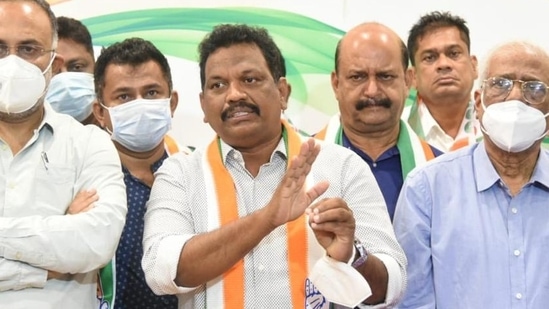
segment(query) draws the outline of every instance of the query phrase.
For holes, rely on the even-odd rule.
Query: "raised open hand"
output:
[[[312,165],[316,158],[320,150],[320,145],[316,143],[312,138],[302,144],[299,153],[296,157],[289,159],[289,167],[273,196],[267,208],[269,216],[269,221],[273,227],[276,227],[296,219],[303,214],[305,210],[315,199],[326,191],[329,185],[326,181],[321,182],[314,185],[308,190],[306,180]]]

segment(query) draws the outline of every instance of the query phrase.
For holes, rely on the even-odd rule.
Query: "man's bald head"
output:
[[[549,54],[541,47],[526,41],[511,41],[500,45],[493,49],[486,58],[481,75],[480,84],[484,80],[492,75],[492,71],[494,67],[502,66],[501,59],[521,59],[524,65],[523,66],[540,69],[543,73],[545,79],[549,81]]]
[[[391,29],[386,26],[376,22],[370,22],[366,23],[363,23],[349,30],[340,40],[336,48],[335,57],[335,71],[337,74],[340,57],[342,50],[355,47],[360,44],[360,41],[370,41],[389,45],[394,44],[394,47],[400,50],[402,60],[403,70],[406,71],[409,63],[407,50],[406,46],[400,37]]]

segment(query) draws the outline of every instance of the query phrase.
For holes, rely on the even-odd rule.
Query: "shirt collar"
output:
[[[418,104],[418,110],[421,122],[422,129],[424,133],[425,136],[429,136],[429,135],[437,133],[438,134],[445,134],[445,132],[441,129],[439,125],[430,113],[426,105],[421,101],[419,101]]]
[[[547,149],[541,148],[539,156],[531,178],[531,182],[536,182],[542,185],[547,189],[549,189],[549,152]]]
[[[474,172],[477,185],[477,191],[480,192],[490,188],[495,183],[499,181],[500,177],[489,158],[486,151],[484,141],[480,141],[473,153]],[[542,148],[537,161],[531,178],[529,183],[538,183],[548,189],[549,189],[549,151]]]
[[[342,136],[342,146],[351,150],[357,154],[364,160],[371,163],[374,163],[374,160],[373,160],[364,152],[362,150],[351,143],[343,131]],[[396,144],[386,150],[379,156],[375,162],[379,162],[394,157],[392,156],[400,155],[399,149],[398,148]]]
[[[435,134],[449,137],[443,130],[438,123],[434,118],[427,107],[421,99],[419,99],[418,104],[418,110],[424,135],[426,137],[430,135]],[[465,127],[468,121],[467,112],[462,121],[459,128],[458,134],[455,139],[456,140],[465,136],[466,136]],[[470,117],[473,126],[478,125],[478,120],[477,122],[476,117],[473,113]],[[474,101],[469,101],[469,108],[471,108],[474,114]],[[472,127],[471,130],[475,130]]]
[[[243,166],[245,166],[242,154],[231,146],[226,143],[220,138],[219,140],[223,161],[226,166],[229,159],[235,160]],[[287,160],[287,150],[283,138],[281,138],[277,146],[271,155],[270,161],[272,161],[274,156],[278,153],[283,159]]]
[[[151,164],[150,168],[153,173],[155,173],[161,166],[164,160],[170,156],[168,154],[165,150],[164,152],[161,158],[160,158],[152,164]],[[123,173],[129,175],[133,177],[127,168],[123,165],[122,164],[122,169]]]
[[[50,105],[50,104],[44,101],[43,107],[44,109],[44,116],[38,128],[38,131],[41,131],[43,127],[49,130],[50,130],[52,134],[53,134],[55,130],[61,123],[59,118],[60,116],[57,112],[56,113]]]

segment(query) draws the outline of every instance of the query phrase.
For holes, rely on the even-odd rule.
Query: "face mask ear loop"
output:
[[[98,102],[100,106],[108,111],[110,116],[110,108],[106,106],[100,101],[98,99]],[[114,131],[109,130],[107,126],[105,125],[106,126],[102,128],[109,133],[112,138],[113,132]],[[110,117],[112,125],[114,130],[114,125],[113,121],[114,121],[112,117]]]
[[[481,106],[483,110],[484,113],[485,113],[487,108],[484,103],[484,89],[482,89],[480,96]],[[485,133],[485,134],[489,136],[488,132],[485,129],[483,123],[483,119],[480,119],[480,127],[481,131]],[[484,114],[483,115],[484,118]]]
[[[44,71],[42,71],[42,75],[44,76],[44,75],[50,68],[51,67],[57,53],[53,52],[47,67],[46,67]],[[42,99],[47,92],[49,87],[50,82],[51,84],[51,78],[50,81],[46,87],[45,86],[44,90],[40,96]]]
[[[48,70],[49,70],[52,65],[55,58],[56,54],[57,53],[53,52],[47,67],[46,67],[44,71],[42,71],[43,76]]]

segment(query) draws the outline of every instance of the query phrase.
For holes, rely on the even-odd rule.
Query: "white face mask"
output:
[[[56,75],[52,78],[46,95],[46,100],[52,107],[57,112],[70,115],[78,121],[82,122],[92,114],[92,104],[95,99],[94,82],[93,74],[82,72],[64,72]]]
[[[24,112],[34,107],[40,98],[45,93],[46,83],[44,73],[48,71],[53,61],[54,57],[52,57],[47,67],[43,72],[35,65],[22,59],[14,54],[0,59],[0,112],[11,114],[15,114]]]
[[[487,134],[492,142],[501,149],[505,151],[514,153],[523,151],[529,148],[538,140],[543,138],[547,134],[545,117],[549,114],[544,115],[541,111],[517,100],[512,100],[499,103],[494,103],[485,108],[482,97],[481,102],[484,111],[481,129]]]
[[[130,150],[136,152],[143,152],[150,151],[161,143],[165,135],[171,127],[171,119],[170,98],[152,100],[144,99],[138,99],[112,107],[107,107],[101,104],[104,108],[108,109],[113,128],[110,138]]]

